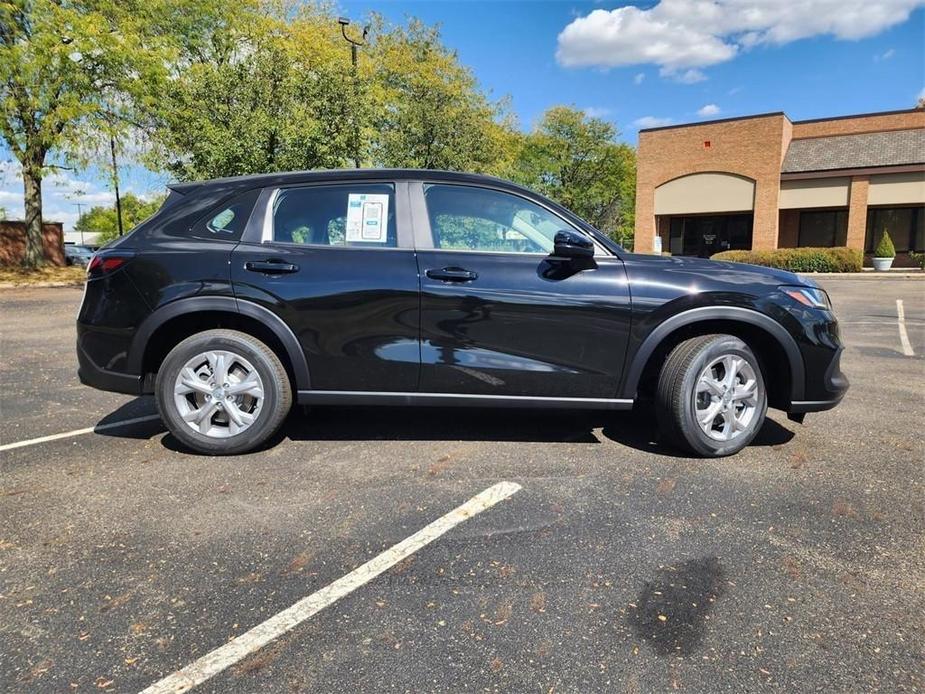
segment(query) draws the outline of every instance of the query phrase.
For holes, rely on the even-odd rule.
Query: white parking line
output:
[[[914,356],[914,352],[910,342],[906,328],[903,300],[897,299],[896,301],[897,309],[900,340],[904,356]]]
[[[146,688],[141,694],[176,694],[187,691],[213,677],[297,626],[326,607],[364,585],[396,564],[424,547],[466,520],[510,497],[521,489],[520,485],[510,482],[500,482],[478,494],[463,504],[324,588],[300,600],[293,605],[172,674]]]
[[[149,415],[111,423],[103,424],[92,427],[65,432],[6,444],[0,445],[0,451],[4,451],[34,445],[51,441],[93,433],[121,427],[133,424],[161,419],[158,415]]]

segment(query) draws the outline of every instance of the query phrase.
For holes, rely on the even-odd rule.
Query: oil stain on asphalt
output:
[[[701,643],[709,613],[722,593],[725,585],[723,568],[716,557],[706,557],[689,561],[677,567],[671,566],[659,570],[654,580],[645,583],[636,602],[636,609],[630,612],[628,620],[637,638],[649,644],[658,656],[687,655],[696,651]]]

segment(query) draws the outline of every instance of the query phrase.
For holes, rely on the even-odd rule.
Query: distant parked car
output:
[[[263,175],[175,185],[159,212],[94,256],[77,324],[79,372],[82,382],[106,390],[135,394],[154,393],[163,421],[177,439],[201,453],[224,454],[253,450],[277,431],[294,402],[307,405],[400,405],[609,409],[631,409],[639,401],[654,403],[654,415],[667,438],[697,455],[723,457],[743,449],[760,430],[768,407],[780,408],[794,418],[836,406],[849,386],[838,365],[843,347],[828,295],[812,281],[788,272],[735,263],[629,253],[563,207],[531,191],[498,179],[460,173],[408,170],[352,170]]]
[[[94,251],[90,248],[86,246],[77,244],[65,244],[64,249],[65,261],[67,265],[76,265],[82,267],[87,267],[93,255]]]

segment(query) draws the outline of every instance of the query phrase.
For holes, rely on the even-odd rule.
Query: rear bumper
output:
[[[143,382],[141,376],[121,373],[107,370],[96,365],[78,341],[77,347],[78,367],[78,375],[81,383],[101,390],[134,395],[140,395],[143,391]]]

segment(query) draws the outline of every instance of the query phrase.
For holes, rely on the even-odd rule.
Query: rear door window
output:
[[[286,188],[278,190],[274,201],[272,220],[272,241],[302,245],[346,247],[393,248],[398,247],[395,212],[394,185],[374,182],[374,184],[341,184]]]

